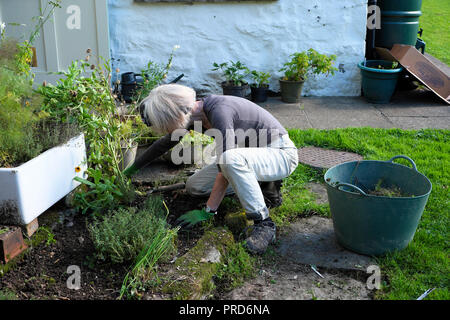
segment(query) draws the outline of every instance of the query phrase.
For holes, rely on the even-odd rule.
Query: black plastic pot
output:
[[[300,101],[302,90],[304,83],[304,81],[289,81],[281,80],[280,78],[279,83],[280,81],[281,98],[283,102],[290,103],[297,103]]]
[[[245,84],[241,86],[237,86],[231,85],[227,82],[222,82],[221,86],[222,86],[223,91],[223,95],[229,95],[234,96],[241,97],[245,98],[247,94],[248,88],[249,87],[248,84]]]
[[[260,87],[255,86],[257,85],[252,85],[250,86],[251,90],[251,100],[254,102],[263,102],[267,101],[267,92],[269,85],[267,84],[265,84]]]
[[[132,99],[135,92],[138,88],[139,84],[141,84],[143,81],[142,75],[140,74],[135,73],[131,72],[126,72],[128,73],[123,73],[121,76],[121,93],[123,100],[124,100],[128,103],[132,102]]]

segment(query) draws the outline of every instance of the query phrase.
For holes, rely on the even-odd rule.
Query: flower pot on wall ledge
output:
[[[221,83],[221,84],[223,91],[223,95],[229,95],[234,96],[241,97],[245,98],[247,94],[249,88],[248,84],[244,84],[240,86],[237,86],[232,83],[225,81]]]
[[[403,68],[399,67],[394,69],[392,68],[393,62],[381,60],[368,60],[365,62],[361,62],[358,66],[361,70],[363,94],[368,102],[377,104],[388,103],[390,100],[396,88],[399,76]]]
[[[280,79],[279,82],[280,82],[281,98],[283,102],[288,103],[297,103],[300,101],[302,90],[304,83],[304,81],[289,81]]]
[[[86,167],[86,149],[85,145],[84,134],[80,134],[62,145],[49,149],[38,156],[23,164],[14,168],[0,168],[0,224],[6,224],[25,225],[30,223],[46,210],[81,184],[73,179],[76,177],[84,178]]]
[[[268,84],[264,84],[260,86],[257,86],[256,84],[250,86],[251,90],[251,100],[254,102],[263,102],[267,101],[267,91],[269,87],[269,85]]]

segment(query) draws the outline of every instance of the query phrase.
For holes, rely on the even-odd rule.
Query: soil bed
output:
[[[56,222],[53,227],[46,226],[54,235],[55,243],[51,243],[48,238],[30,249],[23,258],[18,260],[15,267],[0,278],[0,291],[7,289],[14,292],[18,299],[116,299],[128,266],[104,264],[94,260],[93,255],[95,250],[86,227],[86,217],[80,214],[74,216],[71,226]],[[70,276],[67,272],[67,268],[72,265],[80,266],[81,273],[81,286],[79,290],[69,289],[66,282]],[[57,215],[58,205],[50,209]]]
[[[23,257],[13,261],[16,265],[0,277],[0,296],[6,292],[13,292],[18,299],[31,299],[104,300],[117,299],[125,276],[131,267],[131,263],[119,264],[113,264],[100,261],[95,258],[95,249],[87,228],[90,218],[81,214],[70,215],[68,210],[61,201],[39,217],[40,226],[46,228],[50,233],[41,229],[40,234],[33,235],[31,241],[36,241],[37,237],[43,237],[39,244],[35,244]],[[187,195],[183,192],[179,191],[162,195],[169,210],[168,221],[173,226],[178,217],[186,211],[198,208],[202,202]],[[181,256],[194,246],[203,233],[202,229],[198,227],[188,231],[182,230],[178,233],[178,250],[177,257]],[[81,271],[81,288],[76,290],[67,288],[67,281],[71,275],[67,273],[67,268],[72,265],[79,266]],[[139,206],[143,200],[140,196],[132,206]],[[161,265],[161,271],[171,266]],[[52,235],[55,241],[51,241]]]

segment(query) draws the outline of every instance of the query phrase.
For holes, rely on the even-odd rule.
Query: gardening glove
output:
[[[132,165],[125,169],[123,172],[124,175],[130,178],[132,176],[138,172],[139,170],[133,163]]]
[[[200,210],[194,210],[190,211],[179,217],[176,221],[177,225],[183,227],[189,228],[200,222],[210,220],[214,215],[218,213],[213,211],[210,208],[206,207]]]

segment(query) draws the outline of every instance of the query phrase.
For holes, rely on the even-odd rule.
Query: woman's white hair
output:
[[[178,128],[185,128],[189,123],[192,110],[195,104],[196,98],[196,92],[191,88],[177,84],[166,84],[154,88],[146,98],[141,103],[146,120],[150,123],[155,130],[160,133],[167,133]]]

